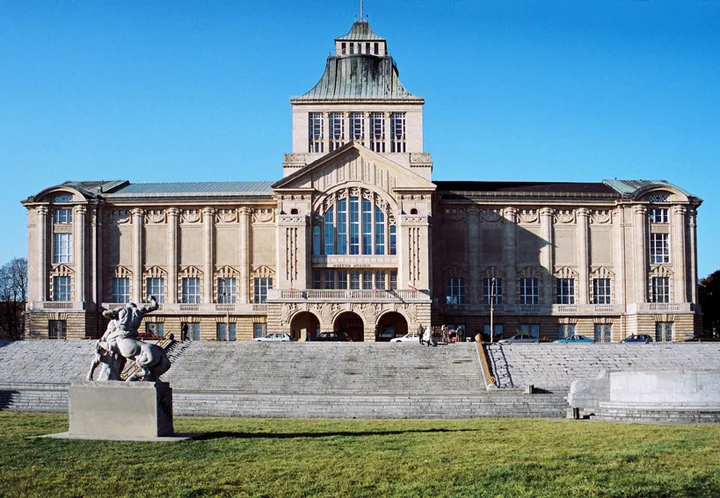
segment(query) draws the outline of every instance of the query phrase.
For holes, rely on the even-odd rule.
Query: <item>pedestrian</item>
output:
[[[429,346],[434,345],[432,346],[436,346],[433,335],[433,331],[429,325],[425,330],[424,335],[424,340],[427,344]]]
[[[186,340],[188,340],[188,327],[187,323],[184,323],[181,328],[181,342],[183,342]]]
[[[424,329],[422,325],[423,324],[419,324],[417,333],[419,340],[420,345],[423,345],[424,343],[424,337],[423,339],[424,333]]]

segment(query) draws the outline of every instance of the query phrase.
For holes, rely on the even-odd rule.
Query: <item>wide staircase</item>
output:
[[[476,344],[455,344],[427,347],[414,344],[367,343],[263,343],[202,341],[175,343],[166,350],[174,366],[163,377],[173,388],[175,415],[326,418],[400,418],[563,417],[565,410],[564,395],[528,396],[517,393],[487,394],[482,367]],[[72,381],[84,379],[94,352],[93,341],[0,341],[0,408],[9,410],[67,412],[67,389]]]

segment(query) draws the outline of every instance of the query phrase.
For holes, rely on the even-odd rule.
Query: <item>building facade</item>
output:
[[[697,302],[696,211],[702,200],[665,181],[605,181],[594,183],[432,181],[432,156],[423,149],[422,99],[404,89],[386,43],[363,19],[337,40],[321,79],[308,93],[292,99],[292,151],[284,155],[282,179],[272,182],[134,183],[125,180],[69,182],[47,188],[23,201],[28,213],[29,302],[25,317],[28,336],[44,338],[93,338],[103,334],[102,310],[156,296],[161,308],[145,318],[146,329],[159,336],[184,330],[194,340],[248,340],[268,332],[287,332],[299,339],[312,338],[320,331],[344,330],[356,341],[383,341],[427,325],[447,325],[469,338],[480,332],[509,336],[521,330],[548,340],[577,333],[603,341],[618,341],[631,333],[648,333],[660,340],[680,340],[700,329]]]

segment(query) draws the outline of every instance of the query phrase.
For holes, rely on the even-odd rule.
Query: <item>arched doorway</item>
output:
[[[310,340],[314,338],[320,330],[319,319],[313,314],[309,312],[300,312],[291,319],[290,334],[294,340],[303,341],[310,337]]]
[[[335,332],[342,331],[346,333],[353,341],[360,342],[364,341],[364,323],[361,317],[353,312],[342,312],[335,320],[333,329]]]
[[[385,342],[389,341],[393,338],[402,336],[408,333],[408,325],[404,316],[397,312],[389,312],[382,315],[379,319],[377,325],[378,335],[376,340],[380,342]]]

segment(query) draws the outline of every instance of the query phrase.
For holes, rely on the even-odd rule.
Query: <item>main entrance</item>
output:
[[[353,341],[360,342],[364,342],[364,323],[360,316],[353,312],[343,312],[335,319],[333,330],[336,332],[341,331],[346,333]]]
[[[408,333],[408,325],[404,316],[396,312],[390,312],[381,316],[377,325],[377,335],[376,340],[380,342],[386,342],[391,340],[392,338],[402,336]]]
[[[319,330],[319,319],[313,314],[309,312],[300,312],[291,320],[290,332],[293,340],[305,340],[309,337],[311,339],[315,338]]]

